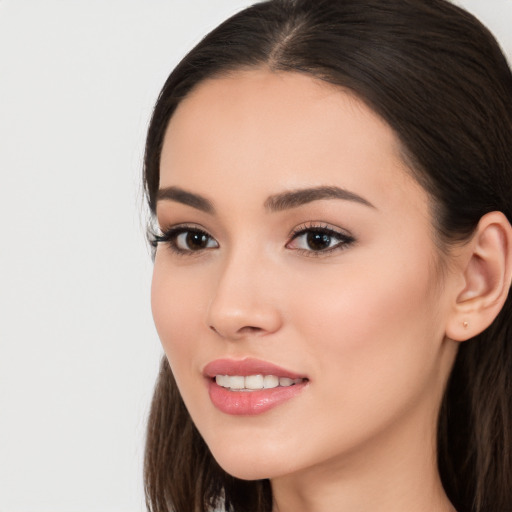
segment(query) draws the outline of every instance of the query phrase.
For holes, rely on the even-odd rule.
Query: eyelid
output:
[[[311,257],[317,257],[326,256],[331,253],[340,251],[345,249],[356,241],[354,237],[346,230],[325,222],[312,221],[301,224],[294,228],[289,234],[285,247],[300,254]],[[196,224],[185,223],[168,226],[167,228],[160,228],[161,234],[154,234],[151,241],[153,246],[157,247],[159,243],[164,243],[176,254],[182,256],[198,256],[207,251],[219,248],[219,244],[215,237],[208,232],[203,226]],[[290,247],[294,240],[309,233],[320,233],[325,234],[339,241],[334,246],[316,250],[313,248]],[[177,237],[186,232],[199,233],[215,243],[215,247],[205,247],[185,249],[179,247],[177,243]]]
[[[184,223],[182,224],[172,225],[165,228],[160,228],[161,234],[154,234],[153,237],[152,243],[156,248],[159,243],[164,243],[176,254],[182,256],[197,256],[205,252],[219,247],[218,241],[203,227],[196,224]],[[178,236],[187,232],[199,233],[216,242],[216,247],[207,247],[195,250],[190,249],[190,250],[179,248],[177,245],[176,240]]]
[[[310,222],[307,222],[295,227],[289,235],[286,247],[303,255],[311,257],[319,257],[326,256],[334,252],[341,251],[345,249],[356,242],[355,237],[345,230],[327,223],[314,221]],[[332,247],[316,251],[312,249],[296,248],[288,247],[292,242],[298,238],[308,233],[309,232],[324,233],[339,240],[339,242]]]

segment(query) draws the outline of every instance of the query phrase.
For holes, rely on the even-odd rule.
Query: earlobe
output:
[[[460,271],[462,275],[462,284],[457,291],[446,330],[446,336],[456,341],[464,341],[477,335],[487,328],[494,320],[503,306],[511,287],[512,271],[512,227],[503,213],[499,212],[491,212],[482,217],[471,240],[462,250]]]

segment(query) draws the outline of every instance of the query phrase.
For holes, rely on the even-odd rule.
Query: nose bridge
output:
[[[274,276],[271,263],[265,257],[262,251],[252,250],[250,246],[234,248],[227,253],[219,271],[217,282],[209,305],[207,322],[210,328],[223,337],[236,339],[251,334],[264,334],[274,332],[279,328],[281,321],[278,306],[272,296]]]

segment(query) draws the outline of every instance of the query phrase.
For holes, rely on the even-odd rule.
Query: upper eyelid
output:
[[[213,238],[216,238],[211,234],[210,230],[201,225],[202,224],[183,222],[185,223],[179,223],[166,225],[165,223],[158,223],[158,227],[159,231],[163,234],[168,233],[174,231],[174,232],[179,230],[188,231],[186,230],[194,231],[198,231],[203,232]]]
[[[312,230],[322,230],[348,237],[354,236],[347,230],[329,223],[320,221],[307,221],[309,222],[302,223],[294,227],[288,234],[288,239],[298,234]],[[211,230],[197,223],[187,222],[166,225],[163,223],[158,222],[157,227],[162,234],[182,229],[184,231],[189,230],[194,231],[194,230],[202,232],[215,239],[218,239],[212,232]]]
[[[314,222],[304,223],[299,225],[292,229],[289,235],[290,239],[300,234],[310,231],[323,231],[332,233],[340,235],[340,236],[353,238],[353,236],[348,230],[329,224],[329,223],[313,221]]]
[[[158,232],[153,233],[153,238],[155,238],[157,242],[160,241],[168,241],[181,233],[189,231],[194,232],[198,232],[203,234],[214,240],[218,243],[216,237],[211,234],[207,229],[199,225],[193,225],[185,223],[181,224],[171,225],[167,227],[158,226]]]

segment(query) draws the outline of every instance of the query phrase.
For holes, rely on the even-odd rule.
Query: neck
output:
[[[350,454],[346,454],[303,471],[272,479],[272,487],[274,499],[274,512],[325,512],[326,510],[340,512],[409,512],[413,510],[417,512],[456,512],[443,490],[437,467],[435,422],[424,418],[414,418],[415,429],[406,420],[398,433],[395,427],[370,440]],[[424,428],[417,428],[418,424]]]

